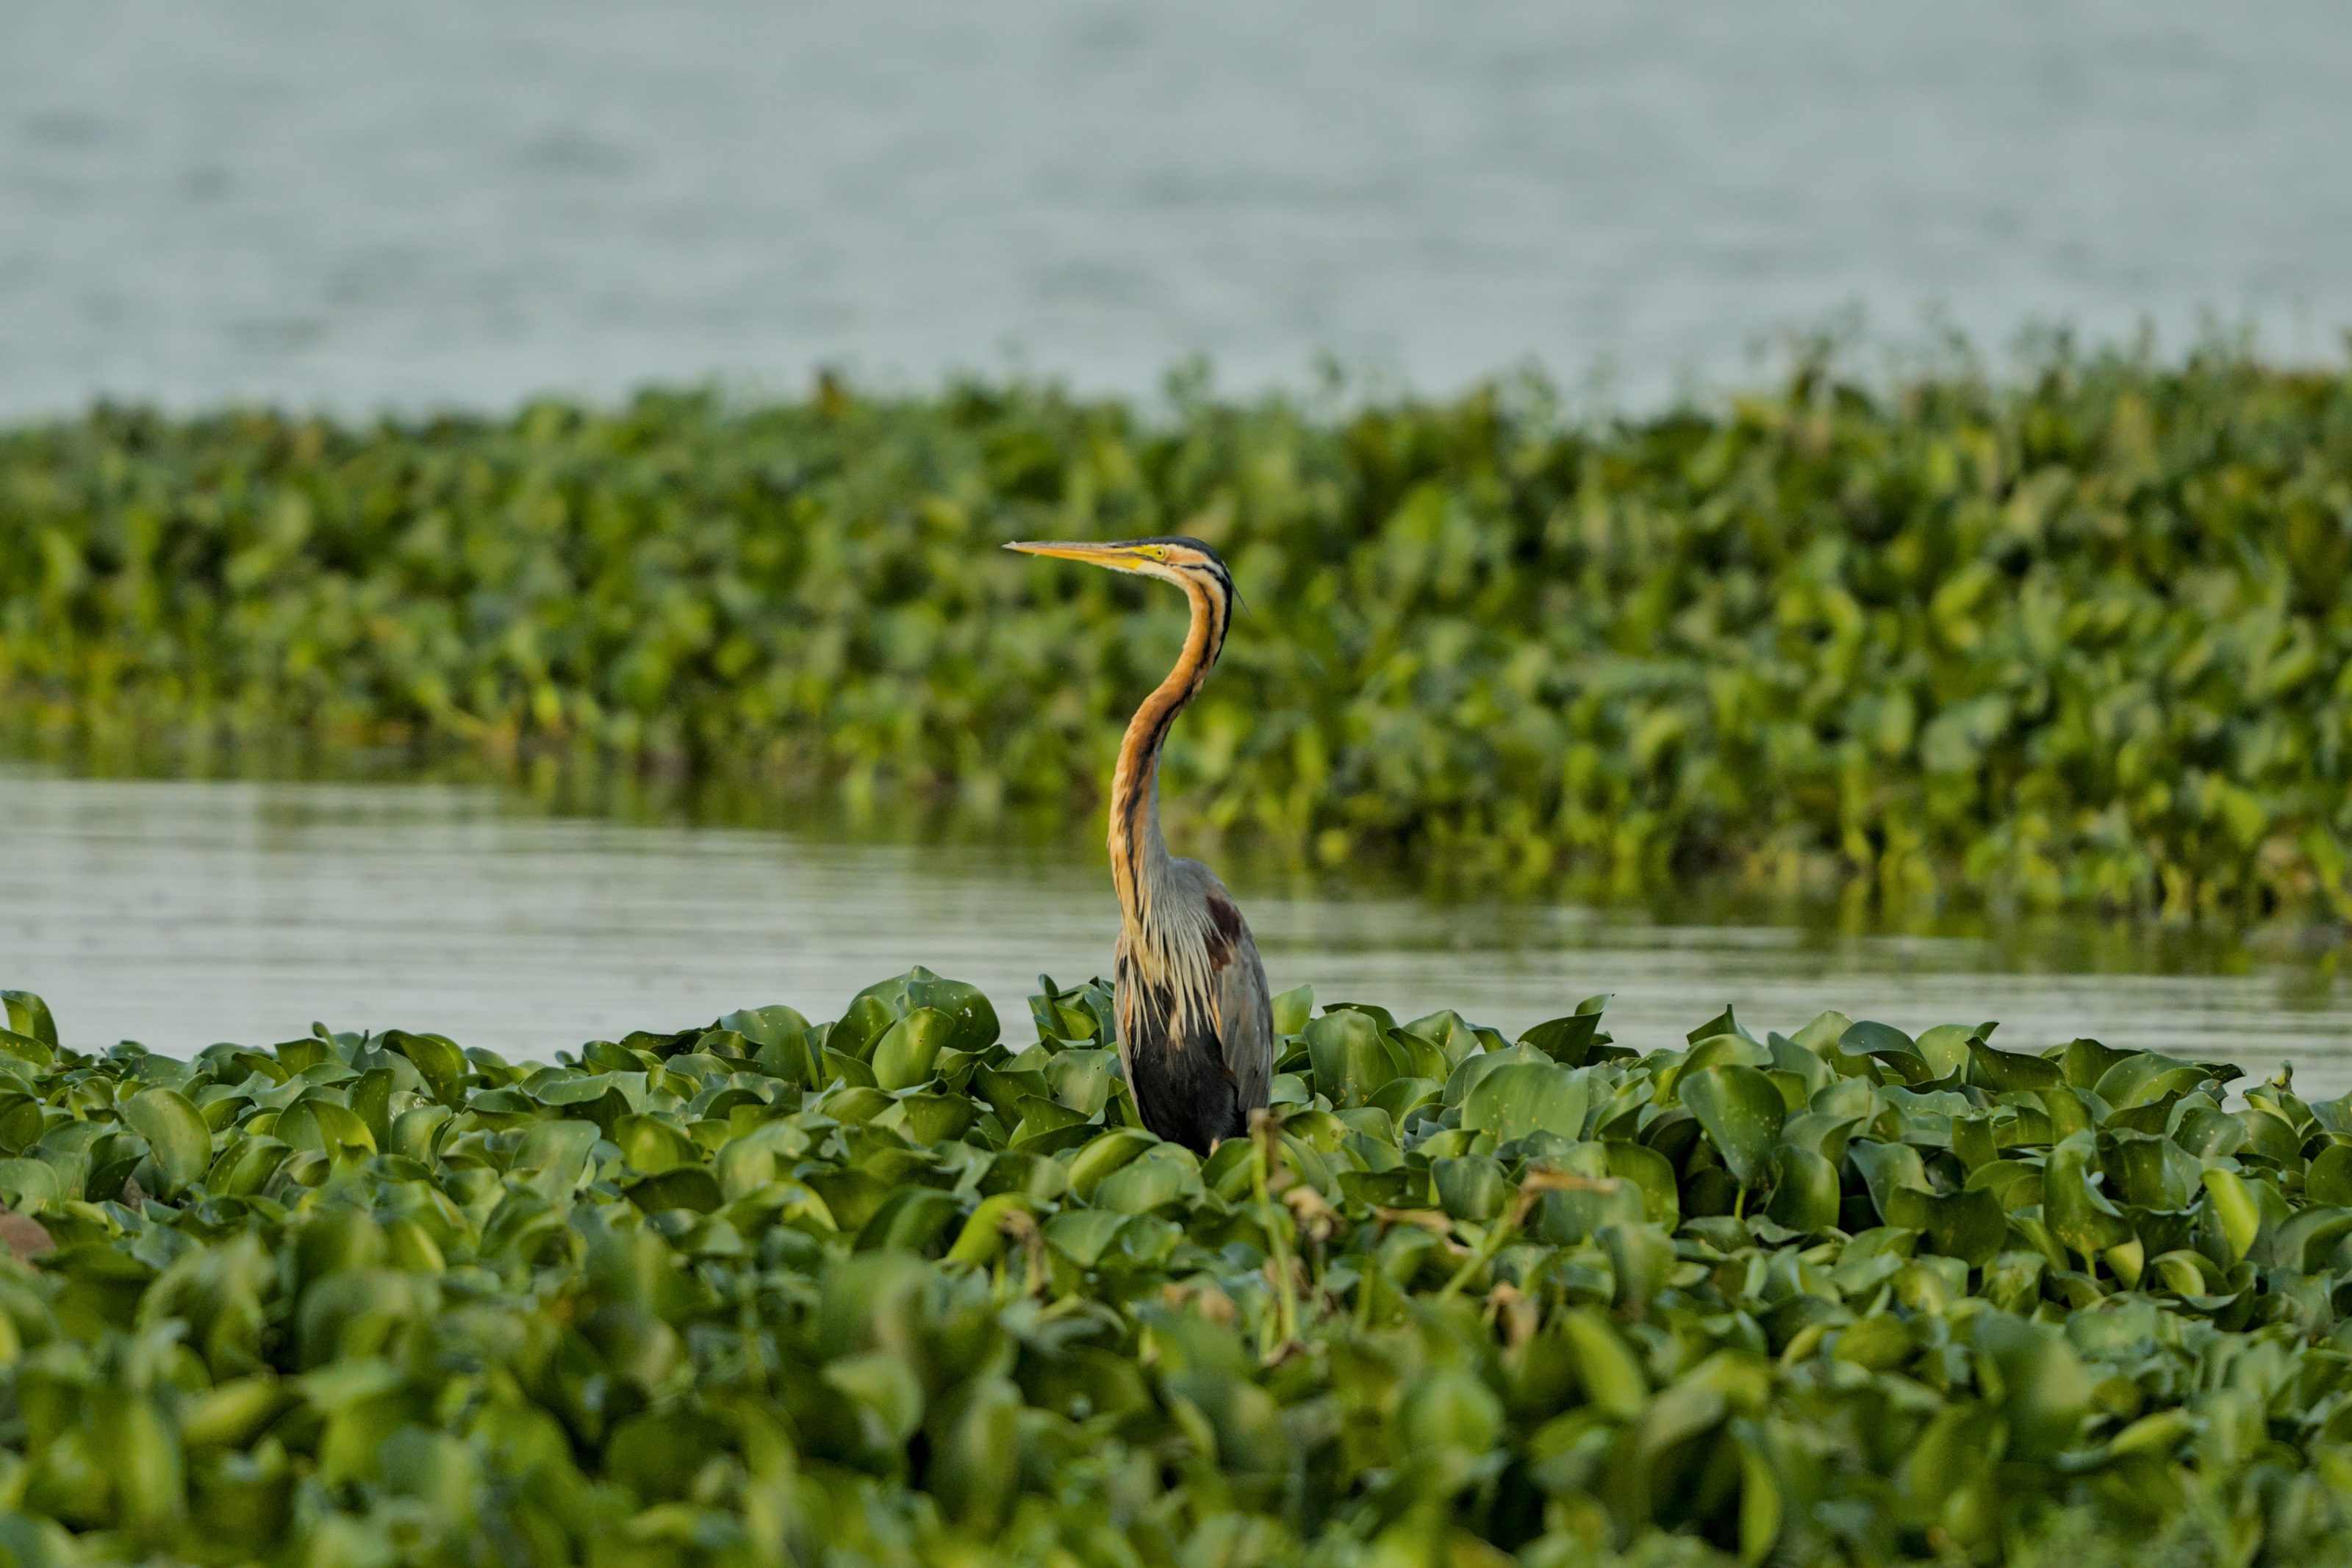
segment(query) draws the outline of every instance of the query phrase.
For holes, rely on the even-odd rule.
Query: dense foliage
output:
[[[2352,1485],[2352,1105],[2299,1101],[2282,1079],[2225,1103],[2233,1070],[2077,1042],[2038,1055],[1992,1047],[1990,1024],[1905,1034],[1830,1014],[1759,1042],[1727,1010],[1680,1050],[1635,1060],[1601,1030],[1600,998],[1510,1043],[1447,1012],[1413,1021],[1284,996],[1276,1114],[1202,1160],[1134,1124],[1098,983],[1033,998],[1034,1041],[1009,1043],[980,993],[919,969],[869,989],[829,1026],[775,1005],[534,1067],[426,1033],[335,1034],[173,1059],[125,1044],[93,1057],[64,1049],[40,1000],[12,991],[0,1042],[0,1548],[25,1568],[88,1561],[366,1564],[1187,1564],[1672,1562],[2101,1561],[2099,1541],[2228,1563],[2343,1561]]]
[[[2352,906],[2352,378],[2203,357],[2180,367],[2062,356],[2011,387],[1957,373],[1874,395],[1811,368],[1776,393],[1637,422],[1565,423],[1529,388],[1331,413],[1183,398],[1167,420],[1034,387],[964,387],[933,399],[866,399],[828,384],[806,402],[738,408],[712,397],[648,396],[614,413],[537,405],[512,418],[352,426],[249,413],[183,420],[115,410],[0,434],[0,690],[16,722],[565,747],[758,767],[773,778],[946,794],[972,808],[1096,800],[1118,727],[1176,648],[1174,594],[998,553],[1006,538],[1197,532],[1229,555],[1248,604],[1221,672],[1171,752],[1175,808],[1324,859],[1397,845],[1461,874],[1644,883],[1705,867],[1770,886],[1856,881],[1904,899],[1952,893],[2168,909]]]

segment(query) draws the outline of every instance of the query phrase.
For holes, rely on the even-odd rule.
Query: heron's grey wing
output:
[[[1260,958],[1245,923],[1229,900],[1213,899],[1211,909],[1227,940],[1212,947],[1212,988],[1226,1068],[1233,1079],[1243,1114],[1268,1104],[1274,1056],[1269,990]]]

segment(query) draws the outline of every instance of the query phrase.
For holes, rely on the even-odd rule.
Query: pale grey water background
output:
[[[767,832],[547,817],[490,789],[436,785],[97,780],[0,767],[0,986],[42,992],[71,1044],[91,1050],[127,1037],[179,1054],[224,1038],[260,1044],[303,1033],[314,1018],[339,1028],[427,1028],[512,1054],[540,1057],[635,1028],[680,1029],[739,1007],[783,1000],[827,1019],[860,987],[920,962],[985,988],[1014,1039],[1028,1035],[1025,998],[1041,970],[1066,984],[1106,968],[1115,914],[1098,857],[972,846],[847,844]],[[1599,990],[1615,993],[1607,1019],[1620,1040],[1647,1049],[1675,1043],[1728,1000],[1752,1028],[1796,1029],[1826,1006],[1917,1030],[1939,1022],[2002,1019],[2001,1043],[2036,1045],[2089,1033],[2110,1043],[2231,1060],[2263,1074],[2291,1056],[2308,1091],[2352,1087],[2352,989],[2323,958],[2232,955],[2219,974],[2063,973],[2064,944],[2045,954],[1981,940],[1880,936],[1825,938],[1790,927],[1674,925],[1631,915],[1536,905],[1446,905],[1348,889],[1285,894],[1228,862],[1276,988],[1312,982],[1322,999],[1377,1000],[1407,1018],[1447,1005],[1514,1033]]]
[[[1207,352],[1228,387],[1304,378],[1318,350],[1436,390],[1534,358],[1572,381],[1605,357],[1630,397],[1661,394],[1685,371],[1737,380],[1760,337],[1859,302],[1881,333],[1915,336],[1927,304],[1995,349],[2028,322],[2064,320],[2105,338],[2147,319],[2178,349],[2207,313],[2256,326],[2273,353],[2336,358],[2352,299],[2352,15],[2339,0],[2105,0],[1889,6],[1847,0],[1412,4],[1392,0],[895,0],[889,4],[583,0],[156,0],[0,6],[0,415],[66,411],[100,393],[193,405],[231,396],[337,405],[504,404],[541,388],[611,396],[645,381],[724,377],[791,387],[825,360],[920,387],[946,370],[1027,364],[1094,388],[1148,390],[1179,355]]]

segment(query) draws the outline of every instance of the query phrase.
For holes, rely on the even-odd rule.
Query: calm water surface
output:
[[[2207,313],[2258,324],[2273,351],[2336,358],[2352,297],[2352,16],[2339,0],[2079,0],[1870,6],[1849,0],[1490,0],[1454,6],[1412,0],[897,0],[886,5],[828,0],[172,0],[172,4],[0,5],[0,413],[66,410],[99,392],[191,403],[232,395],[338,404],[503,403],[541,388],[611,394],[651,377],[800,381],[821,361],[927,383],[945,369],[1029,364],[1091,386],[1148,390],[1175,357],[1202,350],[1235,382],[1301,378],[1318,351],[1437,388],[1535,358],[1570,377],[1612,358],[1629,394],[1740,373],[1758,338],[1859,302],[1879,329],[1907,336],[1928,304],[1994,347],[2032,320],[2066,320],[2105,336],[2150,319],[2177,348]]]
[[[1024,998],[1041,970],[1066,983],[1106,968],[1114,916],[1105,872],[1090,859],[979,847],[849,844],[772,832],[548,817],[491,789],[451,786],[97,780],[0,767],[0,985],[44,993],[70,1043],[91,1049],[125,1037],[180,1053],[224,1038],[260,1043],[302,1033],[315,1018],[339,1027],[434,1029],[509,1053],[540,1056],[635,1028],[678,1029],[740,1006],[783,1000],[828,1018],[862,985],[920,962],[985,987],[1013,1031],[1026,1029]],[[2263,1072],[2292,1057],[2305,1088],[2352,1088],[2352,992],[2325,953],[2173,952],[2080,928],[1997,939],[1830,936],[1786,927],[1685,925],[1565,907],[1434,904],[1400,895],[1255,886],[1244,867],[1231,866],[1276,988],[1312,982],[1321,998],[1376,1000],[1408,1017],[1447,1006],[1512,1032],[1605,990],[1618,1039],[1645,1048],[1672,1043],[1728,1000],[1753,1028],[1795,1029],[1825,1006],[1918,1030],[1940,1022],[2003,1019],[2003,1044],[2040,1044],[2089,1033],[2112,1043],[2228,1058]]]

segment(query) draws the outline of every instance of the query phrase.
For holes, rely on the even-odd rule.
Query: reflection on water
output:
[[[827,1018],[860,986],[919,962],[984,986],[1015,1030],[1037,973],[1066,981],[1106,968],[1114,915],[1105,875],[1089,857],[983,846],[839,843],[769,831],[544,817],[490,789],[443,785],[97,780],[0,768],[0,984],[44,993],[71,1043],[89,1049],[126,1037],[179,1053],[224,1038],[260,1043],[301,1033],[314,1018],[342,1027],[433,1029],[512,1054],[539,1056],[636,1028],[679,1028],[740,1006],[784,1000]],[[1399,894],[1258,885],[1233,866],[1276,988],[1311,981],[1322,998],[1376,1000],[1408,1017],[1448,1005],[1512,1032],[1605,990],[1618,1039],[1645,1048],[1672,1043],[1728,1000],[1752,1026],[1794,1029],[1825,1006],[1908,1028],[2000,1018],[2005,1044],[2039,1044],[2089,1033],[2113,1043],[2232,1059],[2261,1071],[2291,1056],[2311,1088],[2352,1086],[2352,988],[2336,976],[2332,955],[2154,947],[2082,926],[2001,938],[1826,935],[1787,926],[1696,925],[1557,906],[1429,903]]]

